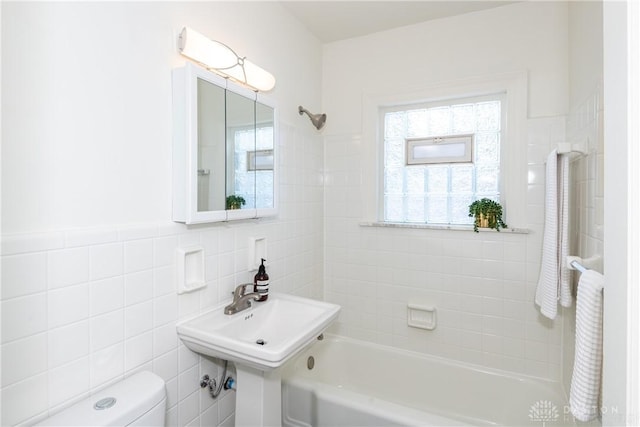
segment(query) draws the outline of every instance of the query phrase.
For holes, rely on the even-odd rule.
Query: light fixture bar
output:
[[[235,51],[225,44],[212,40],[188,27],[184,27],[179,36],[179,49],[181,54],[197,62],[206,68],[219,74],[226,78],[230,78],[257,91],[270,91],[275,85],[275,79],[273,75],[245,58],[238,55]]]

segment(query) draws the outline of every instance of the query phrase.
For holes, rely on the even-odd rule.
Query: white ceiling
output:
[[[323,43],[327,43],[360,36],[426,21],[502,6],[514,2],[502,0],[495,1],[481,0],[415,0],[411,1],[399,0],[375,1],[300,0],[296,1],[281,1],[282,5],[287,9],[297,18]]]

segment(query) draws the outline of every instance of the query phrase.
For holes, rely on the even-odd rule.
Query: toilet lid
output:
[[[37,426],[120,426],[129,424],[153,408],[165,398],[165,385],[163,380],[151,372],[143,371],[116,383],[94,394],[88,398],[42,421]]]

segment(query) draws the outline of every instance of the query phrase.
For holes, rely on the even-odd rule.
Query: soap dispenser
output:
[[[257,273],[254,277],[254,291],[260,294],[258,301],[265,301],[268,299],[269,283],[269,277],[266,271],[264,263],[266,261],[263,257],[261,260],[261,265],[260,265]]]

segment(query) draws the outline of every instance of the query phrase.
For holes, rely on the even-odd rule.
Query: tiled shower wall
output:
[[[572,213],[574,227],[572,234],[573,250],[584,259],[595,255],[602,256],[603,252],[604,218],[604,155],[602,89],[602,84],[599,84],[591,95],[586,99],[571,112],[567,121],[567,140],[585,145],[586,155],[580,156],[573,161],[571,173],[573,194],[572,205],[574,209]]]
[[[568,4],[563,2],[519,2],[484,11],[426,22],[360,38],[325,45],[323,60],[323,107],[332,119],[325,131],[325,165],[327,169],[325,191],[325,297],[344,306],[336,329],[345,335],[476,364],[556,380],[561,378],[563,313],[553,321],[542,318],[533,302],[541,257],[544,214],[544,160],[557,143],[565,140],[565,124],[568,105]],[[410,100],[413,91],[416,101],[444,95],[441,89],[482,77],[492,78],[528,70],[526,117],[516,133],[519,137],[505,142],[527,150],[526,163],[518,167],[517,176],[501,175],[501,180],[528,178],[524,204],[526,217],[512,224],[506,211],[506,221],[510,226],[529,229],[528,234],[421,229],[403,229],[361,226],[359,222],[374,215],[371,173],[376,157],[374,130],[370,125],[375,119],[377,106]],[[438,326],[433,332],[407,327],[407,303],[417,300],[436,307],[438,315]],[[397,69],[411,57],[411,66]]]
[[[589,96],[572,110],[567,120],[567,140],[585,145],[586,155],[577,157],[571,163],[571,206],[570,237],[572,254],[585,258],[596,256],[602,257],[604,253],[604,176],[603,99],[602,84],[599,84]],[[567,390],[570,384],[574,358],[575,338],[575,305],[566,311],[564,332],[563,373],[563,381]],[[602,261],[595,269],[603,273]],[[574,288],[579,277],[577,272],[574,276]]]
[[[214,304],[227,298],[236,284],[252,281],[254,272],[247,272],[248,237],[267,237],[269,274],[272,290],[321,299],[323,277],[322,220],[322,144],[316,135],[281,123],[279,144],[280,208],[278,218],[189,227],[171,222],[86,230],[66,230],[52,233],[2,236],[2,426],[36,421],[98,389],[140,370],[151,370],[166,380],[168,395],[167,425],[233,425],[235,393],[226,393],[214,401],[198,385],[202,374],[219,375],[219,364],[214,360],[201,357],[184,347],[176,335],[176,323],[180,320],[206,310]],[[178,296],[175,289],[175,249],[200,244],[205,252],[207,288]]]
[[[326,137],[325,232],[325,295],[328,300],[342,305],[343,309],[335,330],[342,335],[494,368],[555,380],[561,378],[563,314],[552,321],[542,317],[533,302],[540,264],[544,208],[544,163],[548,154],[565,136],[565,117],[529,119],[526,142],[528,151],[527,234],[420,229],[405,229],[361,226],[361,175],[362,142],[358,134]],[[407,327],[407,303],[418,302],[437,308],[438,324],[434,331]]]

